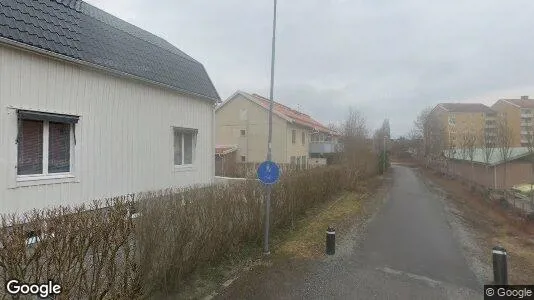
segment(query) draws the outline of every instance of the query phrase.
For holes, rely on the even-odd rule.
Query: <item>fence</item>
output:
[[[469,186],[472,191],[485,195],[487,199],[494,201],[499,201],[502,207],[513,210],[520,216],[530,218],[534,218],[534,201],[530,198],[520,194],[509,188],[493,188],[495,178],[491,168],[489,169],[482,166],[473,166],[462,163],[456,163],[444,160],[425,160],[419,162],[425,164],[425,166],[446,177],[459,180],[464,185]],[[504,186],[501,184],[496,187]]]

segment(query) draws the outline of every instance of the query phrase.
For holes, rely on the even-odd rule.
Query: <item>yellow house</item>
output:
[[[479,147],[483,145],[495,143],[496,133],[496,112],[484,104],[476,103],[440,103],[432,110],[425,126],[425,140],[427,145],[435,150],[439,150],[465,147],[466,139],[473,139],[474,147]]]
[[[528,134],[532,130],[533,124],[534,99],[529,99],[528,96],[523,96],[519,99],[499,99],[492,107],[492,109],[498,112],[501,116],[505,117],[506,123],[512,134],[511,147],[528,147]]]
[[[237,91],[219,106],[215,110],[216,134],[216,143],[217,147],[232,145],[238,146],[236,158],[238,162],[261,162],[266,159],[268,131],[269,100],[256,94],[251,94],[241,91]],[[306,166],[310,156],[334,152],[337,139],[335,133],[306,114],[290,108],[282,104],[275,102],[273,106],[272,147],[272,160],[278,163],[290,163],[296,165]]]

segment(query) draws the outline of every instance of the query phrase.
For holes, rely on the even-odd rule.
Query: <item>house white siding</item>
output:
[[[191,185],[212,183],[214,179],[214,108],[211,102],[131,79],[114,76],[99,70],[95,70],[9,47],[0,45],[0,213],[12,213],[50,206],[76,204],[102,198],[138,192]],[[19,182],[16,175],[17,157],[17,109],[23,109],[81,116],[75,127],[76,142],[73,169],[75,178],[30,182]],[[176,169],[173,162],[173,127],[193,128],[198,130],[192,168]]]

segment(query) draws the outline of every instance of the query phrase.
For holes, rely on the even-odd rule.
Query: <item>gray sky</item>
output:
[[[344,119],[350,105],[363,112],[371,129],[377,128],[385,118],[389,118],[393,136],[408,133],[418,112],[425,107],[441,102],[480,102],[490,105],[499,98],[526,95],[534,96],[534,0],[458,0],[438,1],[416,0],[278,0],[277,56],[275,77],[275,99],[293,108],[297,107],[325,124]],[[272,0],[228,0],[224,1],[202,0],[160,0],[156,1],[136,0],[85,0],[91,4],[164,38],[204,64],[222,98],[225,99],[238,89],[268,96],[272,21]]]

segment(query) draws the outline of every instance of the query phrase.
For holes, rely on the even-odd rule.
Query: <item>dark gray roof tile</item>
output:
[[[220,99],[204,67],[198,62],[163,39],[115,17],[79,0],[1,0],[0,5],[0,36],[14,40],[116,70],[127,73],[149,80],[165,84],[179,90],[199,95],[214,100]]]

